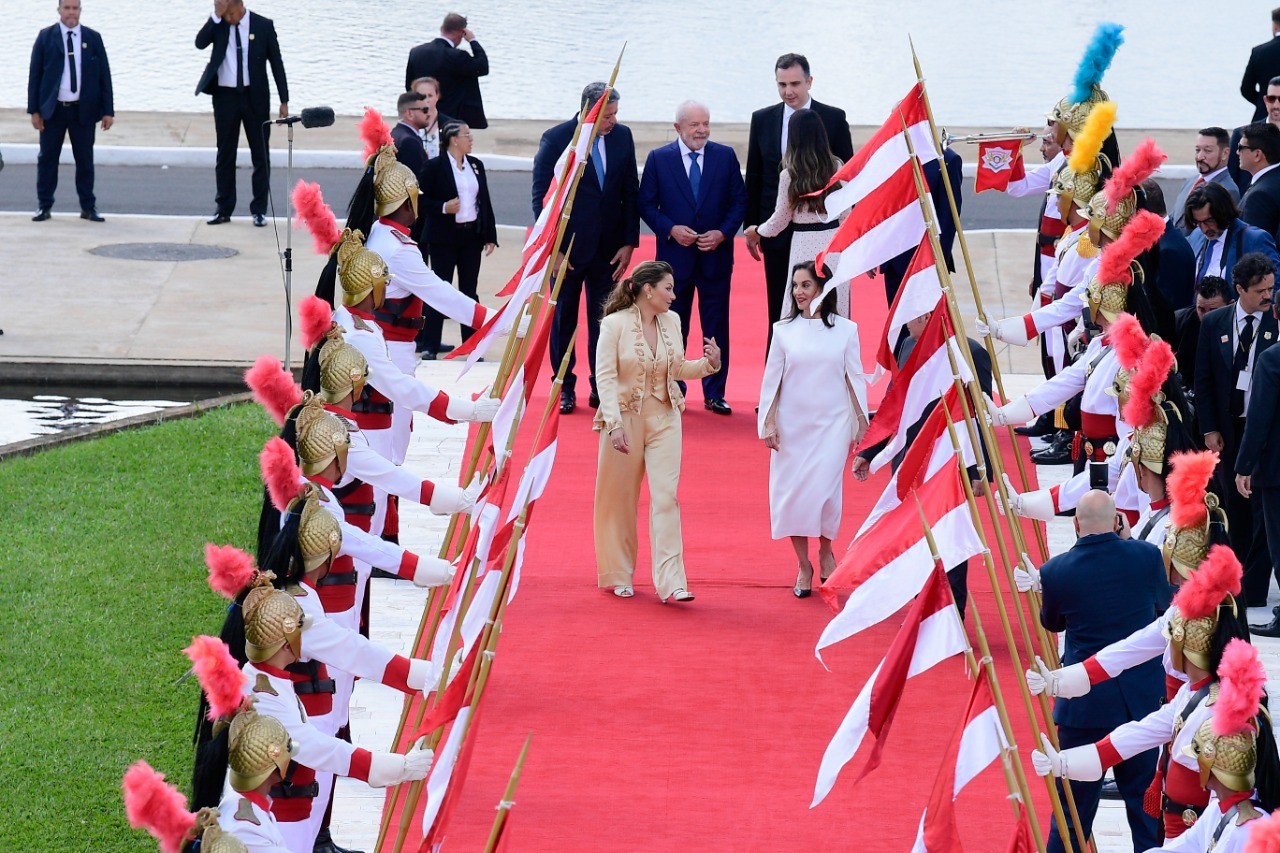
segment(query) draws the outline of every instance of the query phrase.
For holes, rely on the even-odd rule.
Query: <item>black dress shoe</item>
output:
[[[232,220],[229,214],[220,213],[216,213],[212,218],[208,220],[206,224],[211,225],[216,225],[228,223]]]
[[[324,827],[319,832],[316,837],[313,847],[313,853],[362,853],[362,851],[351,850],[338,846],[332,839],[328,827]]]
[[[576,394],[572,391],[562,391],[560,402],[560,414],[569,414],[573,412],[576,407]]]
[[[422,361],[433,361],[437,360],[437,352],[433,350],[422,350],[420,356]]]
[[[589,406],[593,409],[598,409],[600,405],[600,399],[598,394],[595,390],[589,393]]]
[[[1018,427],[1014,429],[1015,434],[1026,437],[1044,437],[1056,431],[1053,423],[1054,419],[1052,412],[1048,412],[1038,417],[1032,424]]]
[[[253,214],[252,220],[255,227],[265,227],[267,223],[266,218],[264,214]]]
[[[1063,431],[1048,446],[1031,454],[1031,459],[1035,464],[1044,465],[1056,465],[1067,464],[1072,461],[1072,452],[1073,438],[1069,432]]]
[[[1250,624],[1249,629],[1252,635],[1267,637],[1280,637],[1280,612],[1273,612],[1273,617],[1271,621],[1264,625],[1256,625]]]
[[[1118,788],[1116,781],[1112,778],[1107,778],[1103,780],[1100,795],[1102,799],[1117,800],[1123,800],[1123,797]]]
[[[91,208],[89,209],[82,209],[80,216],[82,219],[94,222],[103,222],[106,220],[97,212],[96,208]]]
[[[730,415],[732,411],[730,407],[723,398],[717,398],[716,399],[706,400],[704,404],[705,408],[718,415]]]
[[[39,222],[49,220],[51,217],[51,208],[39,208],[36,213],[32,218],[32,222]]]
[[[457,348],[453,345],[444,344],[440,344],[435,348],[437,355],[446,354],[455,350]]]

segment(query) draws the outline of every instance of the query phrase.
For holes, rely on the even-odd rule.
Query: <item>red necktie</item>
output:
[[[1197,179],[1192,188],[1193,190],[1198,187],[1206,181],[1203,175],[1200,175]]]

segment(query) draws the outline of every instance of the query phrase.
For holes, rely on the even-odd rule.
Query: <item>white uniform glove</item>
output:
[[[450,515],[456,513],[466,512],[471,510],[482,487],[482,479],[478,478],[466,489],[451,484],[435,483],[431,499],[428,505],[429,510],[436,515]]]
[[[473,401],[460,395],[449,398],[446,410],[446,417],[453,421],[472,422],[492,422],[502,400],[487,396],[483,396]]]
[[[1027,593],[1031,591],[1040,592],[1041,588],[1040,572],[1033,566],[1029,566],[1025,569],[1021,567],[1014,570],[1013,574],[1015,586],[1020,593]]]
[[[433,751],[424,747],[422,741],[404,755],[386,752],[373,753],[368,776],[368,785],[379,788],[425,778],[430,771],[434,755]]]
[[[1076,698],[1089,694],[1092,685],[1083,663],[1074,664],[1057,670],[1050,670],[1041,659],[1036,657],[1036,670],[1027,669],[1026,673],[1029,690],[1034,696],[1043,693],[1056,698]]]
[[[438,685],[440,670],[428,659],[411,658],[408,673],[405,679],[406,684],[412,689],[421,692],[434,689]]]
[[[456,571],[456,567],[447,561],[436,557],[420,557],[412,580],[415,586],[430,588],[450,583]]]
[[[991,329],[983,319],[977,317],[974,324],[975,332],[978,337],[987,337],[991,335]]]
[[[1015,424],[1025,424],[1038,417],[1025,396],[991,410],[991,425],[1003,427]]]
[[[1099,781],[1104,773],[1097,747],[1092,744],[1058,751],[1054,749],[1046,735],[1041,732],[1041,749],[1032,750],[1032,762],[1036,773],[1040,776],[1052,775],[1077,781]]]

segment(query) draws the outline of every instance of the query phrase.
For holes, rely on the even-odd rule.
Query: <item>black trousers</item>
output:
[[[1159,846],[1157,819],[1147,815],[1143,809],[1144,794],[1151,783],[1156,769],[1157,750],[1152,749],[1114,765],[1113,774],[1124,802],[1134,850],[1145,851]],[[1090,835],[1100,799],[1102,784],[1101,780],[1094,782],[1070,781],[1071,789],[1085,835]],[[1068,726],[1058,726],[1058,735],[1062,749],[1095,743],[1112,732],[1109,728],[1079,728]],[[1062,853],[1064,846],[1058,832],[1056,821],[1052,821],[1052,826],[1047,842],[1048,853]],[[1062,797],[1062,782],[1058,779],[1057,786]],[[1076,848],[1074,832],[1071,832],[1073,848]]]
[[[603,306],[614,284],[612,278],[613,266],[610,262],[614,252],[598,252],[591,260],[578,263],[565,277],[558,297],[549,344],[549,356],[553,372],[558,370],[565,353],[569,350],[572,337],[578,326],[579,310],[584,288],[587,300],[589,379],[592,392],[596,390],[595,379],[596,349]],[[576,387],[576,354],[571,352],[561,393],[573,393]]]
[[[1280,584],[1280,486],[1254,486],[1252,502],[1262,508],[1263,523],[1273,575]],[[1261,596],[1253,600],[1261,600]]]
[[[766,357],[772,339],[773,325],[779,318],[790,286],[790,250],[793,230],[789,227],[778,236],[773,238],[761,238],[761,246],[765,276],[768,308]]]
[[[37,172],[37,188],[38,208],[52,208],[58,180],[58,163],[65,137],[70,137],[75,166],[75,182],[81,210],[95,209],[93,148],[96,131],[96,123],[82,123],[78,101],[67,104],[59,102],[50,118],[45,121],[44,130],[40,132]]]
[[[446,236],[433,232],[429,252],[431,270],[443,280],[452,282],[456,270],[458,290],[473,299],[477,298],[478,279],[483,253],[484,242],[476,228],[457,227],[453,234]],[[428,351],[438,350],[441,342],[443,315],[428,307],[424,327],[420,336],[421,349]],[[471,327],[460,324],[462,341],[466,341],[475,331]]]
[[[680,316],[684,346],[688,358],[689,350],[689,331],[695,292],[697,296],[700,325],[703,337],[714,338],[721,351],[721,371],[701,379],[704,400],[725,399],[730,348],[729,325],[730,276],[714,279],[705,279],[696,274],[692,278],[676,281],[675,286],[676,297],[671,307]],[[701,341],[696,341],[693,352],[696,357],[701,357]]]
[[[1265,606],[1274,566],[1268,548],[1269,539],[1263,512],[1263,501],[1258,497],[1248,499],[1239,494],[1234,481],[1234,461],[1244,429],[1244,418],[1235,418],[1233,440],[1227,443],[1216,471],[1213,483],[1227,516],[1229,528],[1228,533],[1231,547],[1244,569],[1242,583],[1243,593],[1247,606]]]
[[[252,106],[249,88],[217,87],[212,94],[217,149],[215,170],[216,178],[216,206],[218,214],[231,215],[236,208],[236,160],[241,127],[243,126],[252,160],[252,198],[249,209],[252,214],[267,214],[268,205],[270,171],[269,150],[270,124],[264,124],[272,117],[266,112],[256,112]]]

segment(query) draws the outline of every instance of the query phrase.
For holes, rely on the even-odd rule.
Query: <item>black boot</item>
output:
[[[313,848],[314,853],[363,853],[360,851],[348,850],[337,845],[331,838],[329,827],[322,827],[317,835]]]

